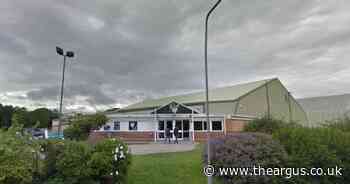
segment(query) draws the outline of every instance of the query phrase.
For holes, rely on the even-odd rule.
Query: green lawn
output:
[[[129,171],[128,182],[130,184],[189,184],[187,183],[196,184],[201,184],[206,183],[206,177],[202,173],[202,146],[198,146],[194,151],[175,153],[169,153],[155,154],[139,156],[135,155],[132,159],[132,163],[131,167]]]

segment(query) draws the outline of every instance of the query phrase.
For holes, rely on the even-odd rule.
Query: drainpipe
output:
[[[157,133],[158,129],[157,114],[157,109],[155,109],[154,114],[155,127],[154,134],[154,142],[158,141],[157,140]]]
[[[224,120],[223,124],[224,134],[226,137],[226,115],[224,115]]]
[[[194,117],[193,108],[192,110],[191,119],[192,123],[191,121],[191,127],[190,125],[192,133],[192,139],[194,143],[195,141],[194,128]]]
[[[268,83],[267,82],[265,86],[266,90],[266,94],[267,106],[267,115],[270,120],[271,117],[271,112],[270,107],[271,109],[270,100],[269,91],[268,87]]]
[[[288,103],[289,107],[289,119],[291,123],[293,119],[292,116],[293,118],[292,113],[291,102],[290,98],[291,98],[290,92],[288,90],[288,101],[289,105]]]

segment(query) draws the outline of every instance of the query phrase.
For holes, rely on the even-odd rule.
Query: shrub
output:
[[[53,176],[57,174],[57,168],[56,164],[58,160],[58,154],[59,156],[62,152],[64,148],[64,141],[62,140],[41,140],[40,143],[42,150],[45,153],[46,157],[44,163],[44,168],[45,172],[42,177],[45,178],[49,178],[47,177]]]
[[[31,183],[33,179],[33,175],[35,171],[40,171],[39,165],[40,164],[36,165],[40,160],[37,159],[38,145],[27,136],[21,133],[21,127],[14,122],[13,126],[6,132],[0,130],[0,184],[27,184]]]
[[[286,159],[287,159],[287,155],[282,146],[269,135],[264,134],[260,133],[242,133],[238,134],[235,134],[221,138],[217,138],[210,141],[211,149],[211,163],[215,168],[222,167],[245,168],[251,168],[254,166],[259,167],[270,168],[283,167]],[[262,176],[226,176],[222,178],[225,183],[243,184],[254,183],[264,184],[265,183],[279,183],[284,179],[280,177]],[[207,156],[205,151],[204,153],[205,161]]]
[[[62,178],[56,177],[52,177],[54,178],[49,178],[48,180],[43,182],[45,184],[64,184],[64,180]]]
[[[350,151],[350,135],[339,130],[328,128],[304,128],[300,127],[298,128],[285,128],[275,132],[273,136],[283,144],[289,156],[288,159],[288,167],[307,168],[322,168],[325,170],[328,168],[340,167],[344,168],[342,177],[326,176],[316,177],[296,176],[291,179],[297,183],[346,183],[349,179],[350,157],[349,159]]]
[[[113,183],[126,183],[126,179],[128,167],[130,164],[131,155],[129,154],[127,146],[121,141],[114,139],[107,139],[100,142],[94,146],[90,145],[85,142],[67,141],[63,141],[59,140],[55,141],[46,141],[42,142],[42,147],[44,148],[46,155],[45,163],[46,173],[43,177],[46,178],[45,184],[75,184],[82,183],[91,184],[98,183],[107,178],[109,178],[115,182]]]
[[[71,125],[64,130],[64,134],[65,138],[72,140],[79,140],[77,141],[85,140],[88,138],[89,134],[92,130],[96,129],[105,124],[108,120],[108,119],[104,114],[96,113],[98,114],[86,115],[79,115],[75,116],[70,124]]]
[[[282,120],[271,118],[264,116],[266,117],[258,118],[260,119],[255,119],[251,121],[244,127],[244,131],[249,132],[260,132],[264,133],[271,134],[275,131],[282,128],[287,127],[295,127],[299,126],[297,124],[293,122],[289,122],[289,123]]]
[[[57,169],[58,175],[62,176],[65,182],[66,183],[75,184],[88,182],[91,178],[91,170],[88,166],[88,161],[90,160],[92,151],[91,147],[87,144],[82,142],[69,142],[69,141],[64,143],[64,147],[63,148],[62,153],[57,156],[56,169]]]
[[[82,140],[86,140],[88,136],[88,134],[84,132],[84,130],[80,128],[80,126],[76,124],[71,124],[73,125],[70,125],[66,128],[65,128],[63,132],[65,140],[66,139],[71,140],[75,140],[77,141]]]
[[[96,145],[93,153],[89,162],[93,174],[96,179],[101,180],[106,177],[112,176],[115,183],[125,183],[127,174],[128,166],[130,165],[131,155],[128,151],[128,147],[122,142],[115,139],[107,139],[100,142]]]
[[[329,121],[325,121],[327,122],[323,125],[326,127],[338,129],[345,132],[350,132],[350,118],[347,116],[343,117],[345,118],[340,118],[335,120]]]

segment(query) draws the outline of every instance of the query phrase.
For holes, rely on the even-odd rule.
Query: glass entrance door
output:
[[[157,139],[161,139],[159,140],[165,139],[165,124],[163,120],[159,121],[158,122],[158,126],[157,135]]]
[[[183,130],[182,132],[183,127],[182,120],[176,120],[175,125],[179,130],[178,133],[178,139],[180,139],[180,141],[183,137]]]
[[[170,129],[170,132],[174,131],[173,130],[173,121],[171,120],[167,120],[166,123],[166,128]]]
[[[157,138],[158,139],[162,140],[165,139],[166,136],[165,133],[166,128],[170,129],[170,133],[173,134],[173,120],[159,120],[158,123]]]
[[[190,121],[188,120],[184,120],[182,121],[183,127],[183,139],[188,140],[189,140],[190,136]]]
[[[190,121],[188,120],[176,120],[176,124],[174,124],[178,127],[179,131],[178,138],[181,140],[188,140],[190,136],[189,137],[190,133],[189,134],[190,126]]]
[[[190,121],[188,120],[175,120],[175,124],[173,124],[173,120],[159,120],[158,123],[157,139],[163,140],[164,138],[165,140],[165,129],[168,128],[169,128],[172,135],[172,138],[174,138],[173,129],[174,131],[175,126],[178,127],[179,130],[178,135],[178,139],[181,140],[189,140],[190,136]]]

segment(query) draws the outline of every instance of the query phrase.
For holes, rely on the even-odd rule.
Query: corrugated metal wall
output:
[[[247,115],[260,117],[265,115],[267,112],[268,111],[267,106],[266,89],[263,87],[261,87],[252,92],[240,99],[238,105],[237,109],[236,114],[242,114]]]
[[[266,85],[268,86],[271,111],[271,115],[276,118],[279,119],[283,119],[289,121],[290,117],[289,116],[289,97],[288,93],[279,81],[275,80]]]
[[[270,112],[271,116],[278,119],[282,119],[288,121],[291,119],[300,123],[307,125],[307,117],[302,108],[295,100],[294,98],[289,96],[288,92],[284,86],[283,86],[279,80],[274,80],[259,88],[245,96],[240,99],[238,105],[239,103],[237,110],[237,114],[242,114],[260,117],[266,115]]]
[[[234,114],[234,110],[236,106],[236,102],[218,102],[214,103],[210,103],[209,105],[209,109],[211,114],[221,114],[225,115],[230,114]]]

